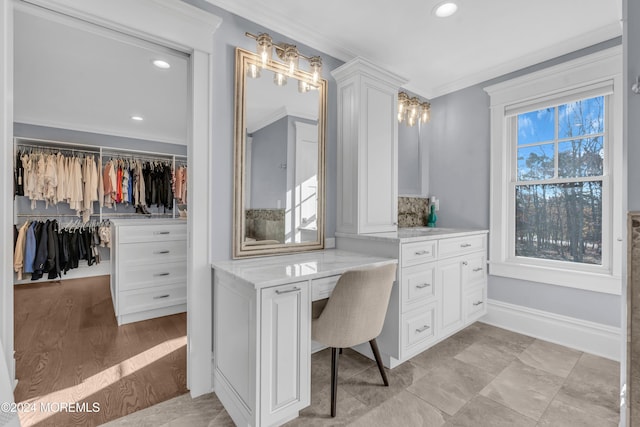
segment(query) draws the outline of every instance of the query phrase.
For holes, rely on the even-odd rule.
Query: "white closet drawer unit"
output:
[[[173,262],[162,264],[137,264],[133,263],[124,266],[118,270],[118,274],[121,276],[119,290],[125,290],[136,289],[161,285],[171,283],[181,282],[186,283],[186,262]]]
[[[112,220],[112,264],[111,285],[115,311],[119,325],[186,311],[187,254],[186,223],[180,220],[161,220],[145,222],[144,220]]]
[[[436,288],[435,284],[436,276],[436,263],[430,263],[404,268],[401,273],[401,281],[403,300],[403,311],[407,311],[411,304],[422,301],[426,301],[436,296]]]
[[[410,266],[432,261],[436,260],[436,255],[437,241],[423,241],[425,242],[408,243],[402,244],[402,267]]]
[[[486,234],[473,235],[462,237],[440,239],[438,249],[440,258],[443,258],[453,256],[457,256],[468,253],[479,251],[486,251]]]
[[[153,242],[173,240],[182,240],[186,241],[187,237],[186,228],[186,223],[182,224],[155,224],[135,226],[129,225],[120,227],[120,231],[118,237],[119,243],[142,242]]]
[[[328,277],[316,279],[311,280],[312,297],[312,301],[315,301],[327,298],[329,298],[339,279],[341,275],[337,275]]]
[[[142,243],[129,243],[120,245],[118,249],[120,253],[123,266],[145,264],[162,264],[170,262],[179,262],[186,263],[186,242],[183,240],[172,240],[170,241],[165,241]]]
[[[179,284],[180,285],[156,287],[152,289],[145,289],[120,292],[120,314],[122,315],[174,305],[186,303],[186,286]]]
[[[472,321],[482,316],[487,313],[487,290],[486,286],[482,285],[465,293],[465,318],[466,322]]]

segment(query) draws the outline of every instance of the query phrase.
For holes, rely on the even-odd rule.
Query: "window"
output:
[[[600,96],[567,103],[517,115],[511,121],[515,128],[515,159],[516,181],[514,185],[513,204],[515,211],[515,256],[590,264],[602,265],[602,203],[606,146],[605,103],[608,97]]]
[[[622,141],[622,95],[615,92],[622,82],[621,48],[612,48],[486,88],[491,98],[491,185],[490,274],[616,294],[621,292],[622,245],[621,241],[624,219]]]

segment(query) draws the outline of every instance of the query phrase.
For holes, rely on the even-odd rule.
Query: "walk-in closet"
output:
[[[14,392],[16,402],[28,402],[39,410],[19,413],[22,426],[98,425],[186,392],[186,311],[188,194],[186,130],[188,55],[27,4],[19,4],[15,12],[14,201],[14,337],[17,383]],[[61,402],[74,402],[83,411],[45,411],[46,405],[54,408]]]

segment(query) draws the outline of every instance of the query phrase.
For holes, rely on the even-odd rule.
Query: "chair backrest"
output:
[[[339,279],[324,309],[318,319],[313,321],[313,339],[330,347],[344,348],[367,342],[377,337],[382,329],[397,268],[397,264],[390,264],[368,269],[346,271]]]

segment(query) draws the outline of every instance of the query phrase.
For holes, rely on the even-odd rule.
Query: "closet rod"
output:
[[[13,142],[17,145],[21,145],[25,144],[34,143],[41,144],[37,147],[42,147],[47,148],[48,145],[63,146],[68,149],[75,149],[71,147],[77,147],[93,149],[96,153],[100,151],[100,146],[93,145],[89,144],[83,144],[70,142],[50,140],[34,138],[15,137]]]
[[[170,213],[155,213],[143,214],[134,212],[122,213],[107,213],[103,212],[102,214],[105,219],[108,219],[112,217],[132,216],[139,217],[164,216],[171,216],[174,214]]]
[[[134,160],[151,161],[155,161],[172,162],[172,158],[159,157],[143,156],[139,156],[132,154],[127,154],[109,155],[103,152],[102,156],[103,162],[112,159],[129,159]]]
[[[72,148],[64,147],[50,147],[38,145],[26,144],[21,143],[17,143],[16,146],[18,149],[23,148],[34,148],[40,150],[59,151],[72,152],[72,153],[76,152],[87,153],[98,155],[101,153],[98,151],[93,151],[81,149]]]
[[[177,157],[187,157],[182,155],[157,152],[140,150],[136,150],[123,148],[109,147],[103,147],[103,155],[108,155],[112,152],[119,153],[121,152],[138,153],[142,155],[148,154],[149,155],[153,155],[162,156],[170,158]]]
[[[78,219],[83,219],[79,216],[75,214],[16,214],[17,217],[21,217],[42,218],[48,218],[69,217],[74,217]],[[94,213],[89,215],[92,217],[101,215],[98,213]]]

